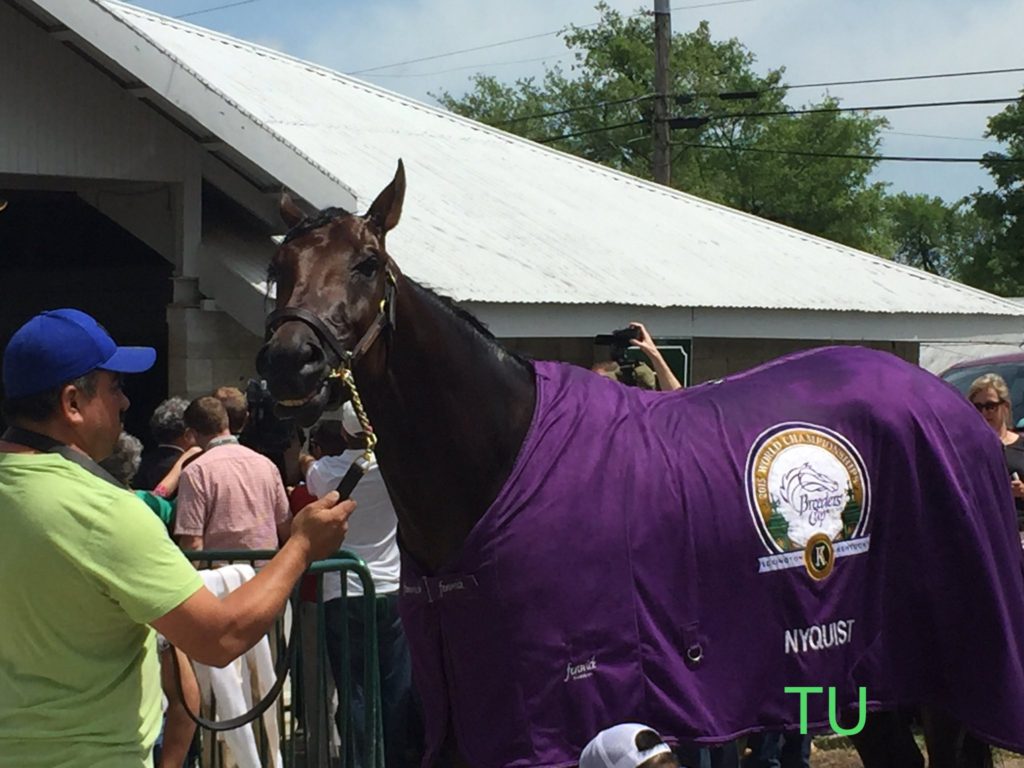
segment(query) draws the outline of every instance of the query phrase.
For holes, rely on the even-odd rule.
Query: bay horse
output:
[[[639,392],[572,366],[530,361],[503,348],[481,323],[452,303],[403,275],[385,247],[385,235],[399,223],[406,191],[402,163],[364,216],[329,208],[309,218],[285,195],[280,210],[289,231],[269,266],[278,291],[256,367],[283,410],[307,425],[345,398],[335,373],[350,369],[378,440],[379,464],[398,516],[403,562],[401,604],[426,721],[429,765],[445,743],[465,765],[483,768],[571,765],[596,731],[621,721],[644,721],[670,739],[714,744],[762,730],[830,727],[851,733],[866,768],[924,765],[901,712],[921,708],[931,767],[990,764],[986,743],[1024,752],[1024,566],[999,442],[962,396],[930,374],[887,353],[838,346],[799,353],[735,376],[675,393]]]

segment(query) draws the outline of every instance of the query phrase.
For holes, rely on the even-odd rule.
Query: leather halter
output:
[[[397,287],[395,276],[389,265],[386,269],[386,278],[383,298],[377,315],[370,326],[351,351],[344,349],[334,332],[315,313],[300,307],[284,307],[271,312],[267,317],[265,323],[267,341],[284,323],[296,321],[302,322],[313,331],[322,346],[331,350],[336,357],[337,364],[332,367],[332,373],[336,374],[339,369],[346,368],[352,369],[372,345],[383,330],[395,327],[395,298]]]

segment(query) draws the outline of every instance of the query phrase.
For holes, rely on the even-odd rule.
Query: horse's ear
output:
[[[282,192],[279,205],[280,216],[288,228],[291,229],[299,225],[306,219],[306,215],[298,206],[287,192]]]
[[[393,181],[375,199],[365,217],[374,222],[380,230],[384,235],[398,224],[401,214],[406,186],[405,179],[404,166],[400,158]]]

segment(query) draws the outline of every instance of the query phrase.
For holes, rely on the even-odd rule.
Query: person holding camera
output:
[[[119,347],[93,317],[74,309],[60,309],[35,315],[12,336],[3,353],[4,418],[11,426],[0,439],[0,507],[4,513],[4,534],[0,544],[0,768],[91,768],[101,766],[148,767],[162,716],[155,629],[182,652],[206,665],[225,666],[264,636],[282,610],[297,580],[311,562],[335,552],[343,541],[354,502],[340,502],[336,492],[307,506],[295,518],[288,543],[256,577],[222,600],[213,595],[146,505],[97,464],[111,454],[122,430],[123,415],[130,404],[122,389],[122,374],[145,372],[155,363],[156,351],[147,347]]]
[[[670,368],[644,325],[637,321],[629,323],[629,327],[635,329],[636,333],[629,343],[644,352],[653,367],[659,389],[663,391],[671,391],[681,389],[682,385]]]
[[[609,335],[598,335],[595,339],[595,344],[611,346],[613,359],[595,363],[591,370],[601,375],[631,386],[635,386],[645,389],[668,391],[680,389],[682,385],[664,359],[643,323],[633,321],[625,328],[614,331]],[[627,359],[626,351],[629,346],[634,346],[641,350],[651,363],[651,368],[644,364]]]

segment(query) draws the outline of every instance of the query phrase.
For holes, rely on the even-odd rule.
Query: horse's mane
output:
[[[287,243],[294,239],[311,231],[326,225],[335,219],[344,216],[353,215],[348,211],[339,207],[329,207],[320,211],[314,216],[308,217],[290,229],[285,235],[282,244]]]
[[[420,290],[432,301],[442,309],[467,325],[469,330],[480,336],[498,357],[508,357],[524,365],[529,365],[527,358],[514,351],[503,346],[486,325],[477,317],[457,304],[452,298],[439,293],[435,290],[416,281],[407,278],[408,282]]]

